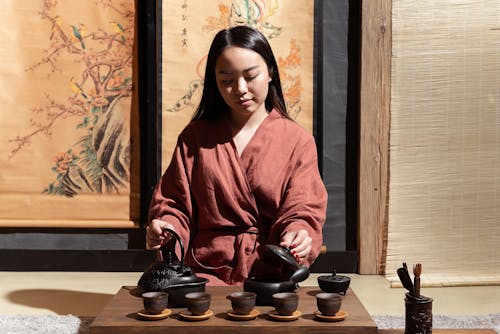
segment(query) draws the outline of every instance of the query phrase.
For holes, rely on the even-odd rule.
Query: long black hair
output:
[[[227,113],[229,108],[223,99],[217,87],[215,72],[216,61],[225,48],[231,46],[248,49],[258,53],[266,62],[271,80],[269,83],[269,88],[265,103],[266,110],[277,109],[285,118],[290,118],[287,112],[283,95],[281,85],[277,63],[271,48],[265,36],[259,31],[248,26],[237,26],[219,31],[215,36],[210,47],[207,58],[203,90],[200,103],[192,119],[215,119]]]

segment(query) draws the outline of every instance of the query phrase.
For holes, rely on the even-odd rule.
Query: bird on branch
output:
[[[79,41],[81,43],[82,49],[85,49],[85,45],[83,41],[83,40],[85,33],[85,26],[82,24],[80,24],[78,28],[74,25],[71,26],[74,39]]]
[[[112,24],[113,30],[113,31],[121,37],[122,44],[123,43],[125,43],[125,38],[124,34],[125,30],[121,24],[115,21],[110,21],[111,26]]]
[[[76,82],[75,83],[73,76],[70,80],[70,87],[73,92],[77,94],[81,94],[85,99],[87,99],[87,95],[83,92],[83,90],[80,85]]]

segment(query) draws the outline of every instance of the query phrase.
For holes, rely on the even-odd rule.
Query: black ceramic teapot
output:
[[[181,253],[181,260],[179,261],[174,253],[166,246],[169,244],[163,244],[161,248],[155,251],[156,261],[149,265],[141,277],[138,282],[138,286],[147,291],[164,291],[169,293],[168,303],[170,307],[185,307],[184,295],[189,292],[203,292],[208,281],[206,278],[197,277],[189,267],[184,265],[184,246],[182,241],[177,233],[170,229],[164,229],[163,232],[171,234],[180,247]]]
[[[308,278],[309,274],[309,268],[299,264],[295,259],[288,248],[275,245],[269,244],[264,246],[263,258],[263,262],[277,270],[273,280],[268,277],[250,277],[244,281],[244,291],[255,292],[257,295],[257,304],[262,305],[272,305],[272,294],[279,292],[291,292],[298,288],[298,283]]]
[[[344,295],[349,287],[351,281],[350,277],[336,274],[336,270],[332,269],[332,275],[322,275],[317,278],[318,284],[321,290],[332,293],[336,293]]]

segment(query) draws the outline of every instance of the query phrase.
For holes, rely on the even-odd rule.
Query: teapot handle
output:
[[[184,245],[181,238],[180,237],[175,231],[169,228],[163,228],[162,230],[163,234],[168,233],[174,237],[179,244],[181,252],[181,255],[180,264],[182,268],[184,264],[184,256],[185,254]],[[163,261],[163,256],[162,252],[164,249],[166,245],[166,243],[164,243],[161,247],[161,248],[157,250],[157,260]]]

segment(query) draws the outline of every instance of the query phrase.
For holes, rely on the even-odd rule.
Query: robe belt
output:
[[[249,234],[258,236],[259,235],[269,229],[262,230],[255,226],[223,226],[221,227],[206,229],[204,230],[207,231],[215,231],[237,236],[243,234]],[[257,247],[257,245],[258,237],[256,237],[254,243],[253,248],[250,253],[254,253]],[[200,231],[204,231],[202,230],[197,230]]]
[[[262,233],[261,229],[255,226],[223,226],[225,227],[221,227],[206,229],[204,230],[207,231],[215,231],[223,233],[232,234],[236,235],[245,233],[257,235]],[[197,230],[200,231],[205,231],[203,230]]]

